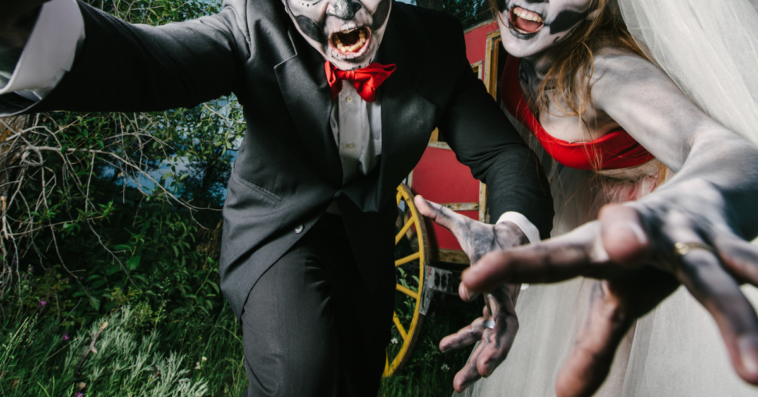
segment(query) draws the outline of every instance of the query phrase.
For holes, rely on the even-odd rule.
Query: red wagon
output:
[[[447,230],[420,216],[413,202],[413,196],[417,194],[471,218],[484,222],[488,221],[487,186],[473,178],[469,168],[458,162],[450,148],[435,129],[423,157],[404,183],[399,186],[397,195],[398,213],[395,255],[397,291],[392,344],[387,350],[387,361],[384,376],[390,376],[401,368],[408,360],[419,333],[422,322],[435,292],[457,295],[458,275],[446,266],[434,266],[429,264],[452,264],[462,267],[469,264],[469,260],[452,234]],[[491,20],[467,29],[465,35],[468,59],[474,72],[485,84],[489,93],[499,102],[499,80],[507,57],[500,41],[500,34],[497,23]]]

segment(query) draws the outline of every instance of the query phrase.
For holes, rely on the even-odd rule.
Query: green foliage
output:
[[[87,396],[178,396],[239,395],[246,385],[239,338],[233,316],[228,308],[219,316],[202,321],[202,331],[195,338],[205,338],[201,348],[183,351],[171,343],[172,339],[162,333],[166,319],[164,311],[153,312],[148,305],[142,304],[134,308],[124,307],[75,334],[64,333],[58,323],[42,323],[38,315],[31,316],[19,323],[3,325],[0,335],[0,395],[10,397],[35,395],[70,397],[80,393]],[[84,357],[91,345],[94,349]]]
[[[449,396],[453,393],[453,377],[465,365],[472,348],[464,348],[459,350],[443,353],[438,348],[439,341],[446,336],[454,333],[468,325],[481,314],[481,301],[477,304],[465,304],[456,297],[437,295],[434,301],[434,310],[424,320],[418,341],[408,364],[394,375],[383,380],[379,393],[383,397],[426,397]]]
[[[236,98],[228,96],[190,109],[137,113],[51,113],[13,120],[9,130],[0,129],[0,204],[3,208],[0,229],[0,396],[74,396],[81,391],[85,396],[138,395],[240,395],[247,382],[242,362],[241,329],[220,293],[218,270],[221,227],[220,212],[234,157],[244,133],[242,109]],[[450,395],[453,372],[464,363],[467,352],[441,354],[435,347],[440,338],[470,322],[471,313],[448,318],[427,318],[410,365],[384,384],[382,395]],[[219,11],[222,0],[85,0],[92,5],[133,23],[158,24],[189,19]],[[81,362],[85,350],[104,322],[108,322],[94,346],[97,351]],[[81,360],[80,375],[74,373]]]
[[[67,320],[69,325],[89,323],[100,316],[127,303],[148,302],[154,309],[158,302],[167,302],[167,310],[173,318],[184,318],[199,313],[209,314],[222,305],[218,283],[217,267],[220,233],[220,212],[234,155],[244,133],[241,107],[233,96],[201,105],[196,108],[147,113],[45,113],[25,121],[23,128],[2,142],[2,164],[0,196],[6,199],[8,209],[4,212],[2,250],[3,270],[0,282],[0,318],[21,320],[45,301],[48,307],[41,315]],[[131,22],[156,24],[187,19],[218,11],[221,1],[130,0],[126,1],[94,1],[90,3]]]

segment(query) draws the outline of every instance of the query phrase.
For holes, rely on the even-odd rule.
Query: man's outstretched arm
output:
[[[39,13],[36,8],[26,9],[14,18],[1,19],[0,34],[10,51],[4,51],[1,60],[7,70],[8,59],[19,53],[16,49],[20,41],[25,41],[23,50],[7,83],[18,87],[12,92],[0,91],[0,116],[7,116],[24,112],[53,110],[120,111],[160,110],[183,106],[188,107],[232,92],[239,82],[241,65],[249,58],[248,41],[239,21],[245,21],[245,1],[229,1],[219,14],[190,21],[157,27],[129,24],[80,2],[72,0],[57,0],[44,5]],[[84,28],[84,38],[78,37],[78,53],[74,44],[65,54],[61,46],[49,45],[58,39],[56,32],[63,36],[71,32],[70,26],[75,16],[46,13],[46,9],[55,6],[78,9]],[[61,64],[57,79],[42,78],[42,65]],[[20,10],[16,1],[0,2],[0,9]],[[19,77],[25,81],[42,81],[42,87],[30,87],[26,84],[18,85]],[[66,72],[65,56],[73,58],[75,52],[77,57]],[[37,40],[43,45],[30,48]],[[48,95],[52,85],[57,87]],[[35,23],[29,23],[30,16]]]

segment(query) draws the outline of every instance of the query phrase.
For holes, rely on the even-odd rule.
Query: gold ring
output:
[[[674,246],[675,253],[680,257],[682,257],[688,253],[692,251],[700,249],[701,250],[705,250],[712,253],[715,253],[714,249],[710,246],[704,243],[689,243],[677,242]]]

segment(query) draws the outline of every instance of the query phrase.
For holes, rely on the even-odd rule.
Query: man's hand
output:
[[[472,353],[465,367],[456,374],[453,384],[455,390],[461,392],[480,378],[489,376],[505,359],[512,345],[519,327],[518,320],[515,311],[515,304],[520,287],[513,285],[500,286],[485,296],[485,306],[483,310],[483,316],[477,319],[470,325],[462,329],[455,334],[443,338],[439,346],[443,352],[464,347],[481,340],[481,342]]]
[[[469,359],[467,365],[456,374],[454,381],[454,390],[461,392],[479,378],[489,376],[500,363],[506,358],[518,330],[518,321],[515,311],[515,305],[520,289],[520,285],[505,285],[497,288],[485,296],[485,305],[482,316],[455,334],[445,337],[440,343],[440,348],[443,352],[464,347],[482,340]],[[494,250],[501,250],[529,243],[520,227],[510,222],[493,225],[484,224],[454,212],[438,204],[427,201],[420,196],[415,196],[415,203],[420,213],[448,229],[455,235],[473,265],[483,256]],[[459,289],[460,297],[468,302],[472,300],[478,295],[470,293],[461,282]]]
[[[415,198],[415,204],[421,214],[451,231],[457,239],[472,264],[478,262],[482,256],[494,250],[501,250],[529,243],[521,228],[510,222],[506,222],[495,225],[485,224],[459,214],[436,203],[428,201],[418,194]],[[468,301],[475,299],[478,295],[470,293],[461,283],[459,293],[463,300]]]
[[[613,355],[623,335],[634,320],[653,308],[681,283],[713,316],[723,337],[735,371],[747,382],[758,385],[758,318],[752,306],[739,289],[739,284],[745,282],[758,286],[758,247],[750,244],[733,231],[727,218],[726,200],[711,186],[694,184],[698,191],[688,194],[685,187],[670,188],[656,192],[637,202],[625,205],[607,205],[600,213],[599,220],[586,224],[563,236],[540,243],[505,251],[496,251],[484,256],[477,264],[463,273],[463,283],[470,292],[486,292],[506,283],[553,283],[580,276],[604,279],[593,296],[590,311],[583,330],[558,379],[556,390],[559,397],[591,395],[602,383],[610,367]]]
[[[0,47],[20,48],[24,46],[34,27],[36,21],[40,6],[50,0],[0,0]]]

